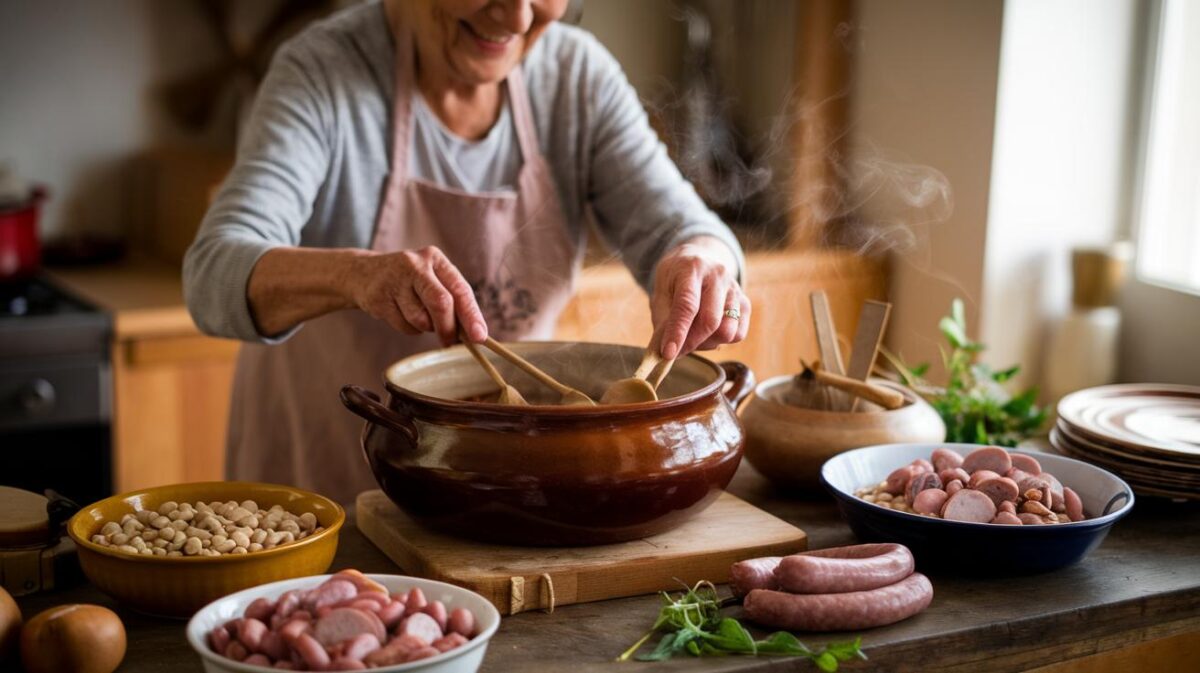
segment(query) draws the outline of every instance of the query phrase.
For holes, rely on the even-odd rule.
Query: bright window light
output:
[[[1162,0],[1156,49],[1152,53],[1154,67],[1149,91],[1148,120],[1138,222],[1138,274],[1144,280],[1200,294],[1200,3],[1192,0]]]

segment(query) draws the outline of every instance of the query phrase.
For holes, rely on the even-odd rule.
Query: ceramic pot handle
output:
[[[727,381],[731,385],[724,393],[735,410],[740,404],[754,389],[756,382],[755,377],[751,369],[743,363],[735,361],[725,361],[717,364],[724,370]]]
[[[414,447],[418,444],[416,430],[410,419],[403,417],[383,404],[375,393],[356,385],[346,385],[341,389],[340,398],[343,404],[352,412],[369,422],[374,423],[402,435],[409,444]]]

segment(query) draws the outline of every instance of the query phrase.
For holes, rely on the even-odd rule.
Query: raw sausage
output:
[[[377,639],[381,641],[385,639],[387,635],[383,625],[373,613],[352,608],[336,608],[325,616],[318,619],[314,624],[313,634],[317,641],[324,647],[330,647],[363,633],[374,634]]]
[[[977,490],[986,495],[999,507],[1002,503],[1008,501],[1015,502],[1019,495],[1018,485],[1012,480],[1005,477],[997,477],[978,483]]]
[[[1002,474],[989,470],[984,469],[982,470],[978,470],[972,473],[970,478],[966,484],[967,488],[977,489],[979,484],[990,479],[999,478]]]
[[[899,582],[873,590],[834,594],[799,595],[769,590],[753,590],[746,596],[743,607],[747,618],[766,626],[799,631],[839,631],[864,629],[894,623],[917,614],[929,605],[933,597],[932,585],[922,573],[914,573]]]
[[[916,473],[916,468],[911,465],[906,465],[893,471],[886,479],[885,491],[894,496],[902,494],[908,482]]]
[[[942,481],[936,473],[930,472],[922,472],[910,479],[905,491],[907,502],[912,503],[920,492],[929,489],[941,489],[943,485]]]
[[[813,594],[864,591],[896,583],[913,573],[915,565],[911,552],[904,546],[892,543],[857,545],[827,549],[784,557],[775,572],[776,579],[781,589],[794,593]]]
[[[448,628],[452,633],[456,633],[468,639],[473,636],[475,628],[475,618],[473,613],[464,608],[457,608],[450,612],[448,620]]]
[[[972,473],[982,469],[990,470],[999,474],[1003,474],[1013,467],[1010,455],[1005,449],[998,447],[983,447],[973,451],[965,457],[961,466],[965,471]]]
[[[1013,468],[1018,469],[1031,474],[1038,474],[1043,472],[1039,462],[1031,456],[1017,453],[1009,453]]]
[[[963,464],[963,457],[956,452],[945,448],[938,448],[933,451],[931,457],[932,463],[939,472],[949,469],[958,468]]]
[[[1064,487],[1063,492],[1066,512],[1072,521],[1080,521],[1084,518],[1082,502],[1077,493],[1068,487]]]
[[[305,608],[315,614],[321,607],[333,605],[357,596],[358,590],[356,586],[348,580],[337,577],[332,577],[308,593],[305,598]]]
[[[439,600],[434,600],[427,605],[421,611],[430,616],[437,622],[440,629],[444,633],[447,627],[448,615],[445,605]]]
[[[996,515],[996,506],[989,497],[978,491],[963,488],[947,499],[941,514],[943,519],[959,521],[982,523],[989,523]]]
[[[920,492],[912,503],[913,510],[921,514],[939,514],[949,495],[946,491],[939,489],[928,489]]]
[[[421,639],[427,645],[439,639],[444,635],[434,618],[427,614],[420,612],[408,616],[400,623],[396,631],[397,635],[411,635]]]
[[[965,484],[970,480],[970,475],[965,471],[960,468],[948,468],[940,471],[938,474],[943,483],[948,483],[953,480],[957,479],[961,481]]]
[[[936,472],[932,463],[929,461],[919,457],[909,464],[916,469],[916,473],[919,474],[925,472]]]
[[[731,586],[735,596],[742,596],[754,589],[775,589],[779,587],[773,574],[782,557],[764,557],[735,562],[731,567]]]

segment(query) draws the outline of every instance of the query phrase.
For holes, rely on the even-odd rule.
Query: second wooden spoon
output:
[[[658,350],[656,339],[652,339],[651,345],[645,350],[641,361],[631,377],[618,380],[611,384],[600,399],[600,404],[627,404],[654,401],[658,399],[656,391],[657,383],[650,380],[652,374],[657,374],[656,378],[659,382],[665,375],[670,366],[670,362],[665,362]]]
[[[529,404],[516,388],[506,382],[500,373],[469,339],[460,330],[459,335],[460,340],[488,375],[500,387],[500,394],[496,402],[500,404],[524,406]]]
[[[560,396],[560,404],[568,406],[595,406],[596,402],[584,393],[560,382],[516,353],[489,337],[484,343],[489,348],[539,381],[557,392]]]

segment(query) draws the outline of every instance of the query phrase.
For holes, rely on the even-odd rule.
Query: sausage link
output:
[[[783,557],[764,557],[735,562],[731,567],[731,587],[735,596],[743,596],[753,589],[777,589],[778,585],[774,573]]]
[[[891,585],[867,591],[801,595],[769,590],[753,590],[744,599],[744,611],[748,618],[765,626],[796,631],[840,631],[864,629],[891,624],[919,613],[929,605],[933,597],[932,585],[922,573],[913,573],[903,580]]]
[[[788,592],[806,594],[841,593],[870,590],[896,583],[913,573],[915,565],[911,552],[901,544],[881,543],[849,546],[827,549],[784,557],[775,572],[775,578],[780,588]]]

